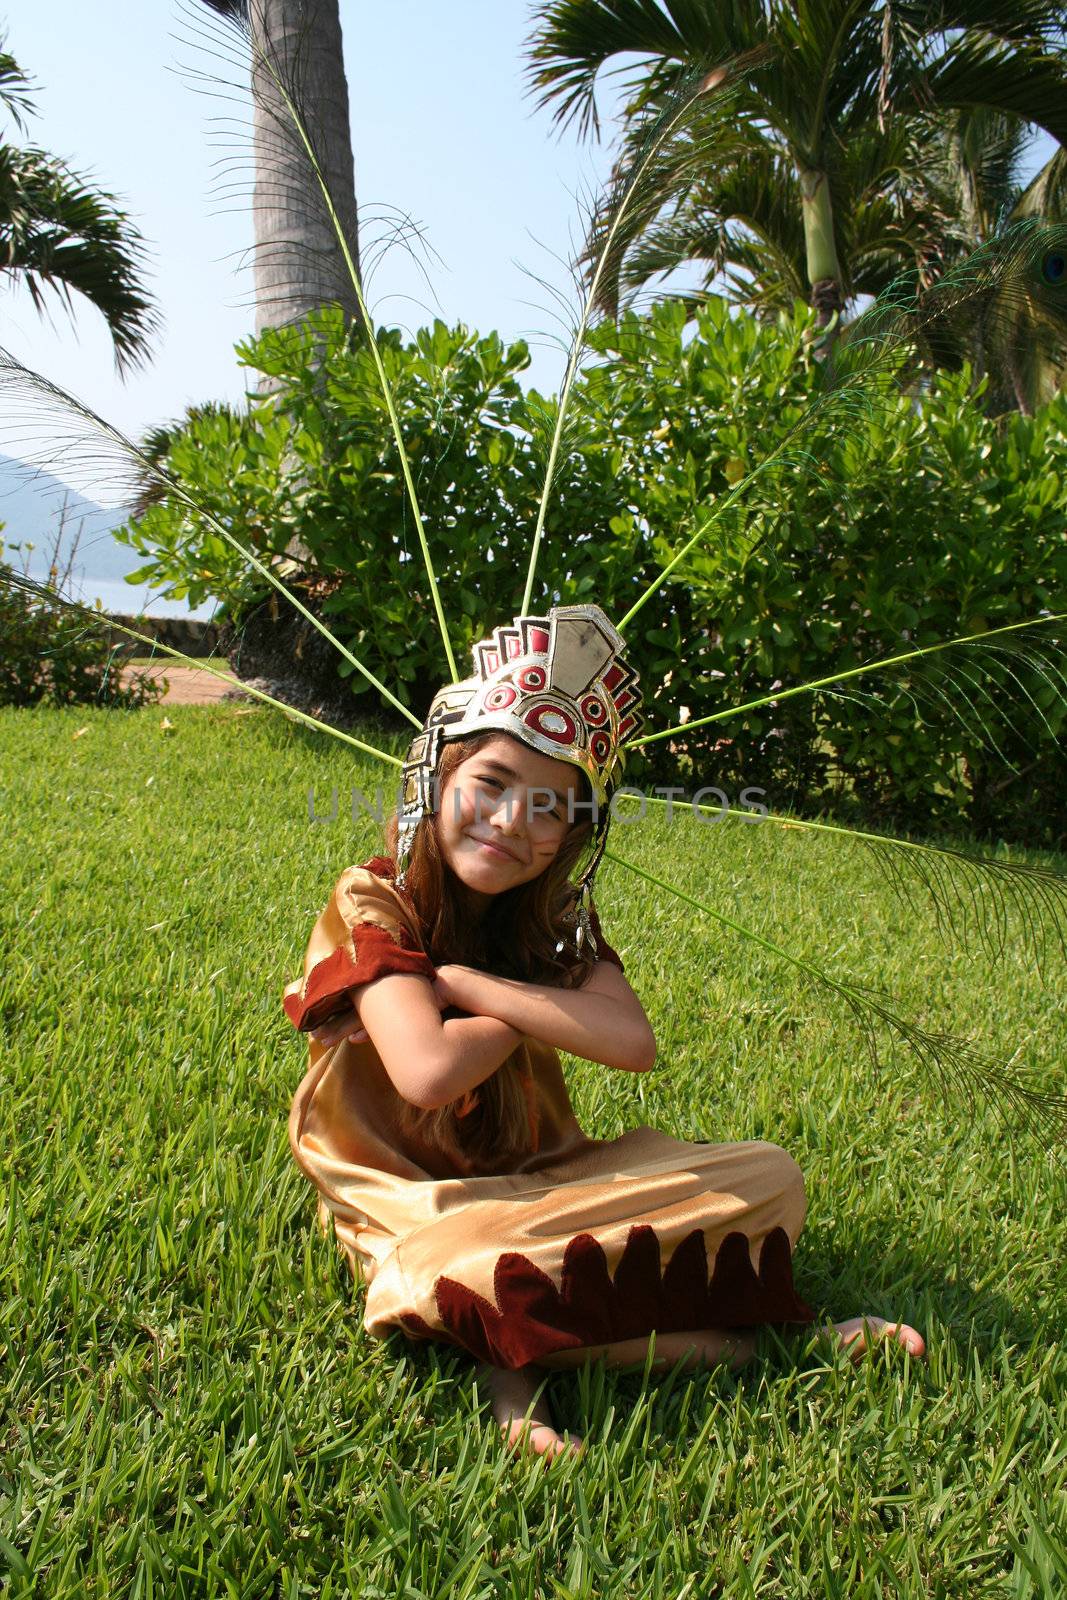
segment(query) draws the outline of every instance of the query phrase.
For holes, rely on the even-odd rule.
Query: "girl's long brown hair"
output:
[[[592,823],[579,812],[549,866],[535,878],[495,897],[480,920],[472,915],[465,888],[445,861],[439,846],[436,815],[424,819],[415,831],[406,872],[406,894],[419,918],[424,946],[434,964],[459,963],[517,979],[568,988],[580,987],[595,964],[587,949],[579,956],[573,949],[573,923],[567,920],[577,897],[569,878],[591,836]],[[478,1107],[459,1114],[466,1098],[429,1111],[401,1101],[401,1130],[441,1151],[462,1167],[536,1149],[537,1129],[531,1126],[534,1091],[522,1045],[477,1090]],[[437,792],[441,798],[450,775],[499,732],[487,731],[467,739],[444,743],[438,767]],[[395,814],[386,825],[386,847],[395,862],[398,818]],[[567,948],[557,955],[556,946],[562,938]]]

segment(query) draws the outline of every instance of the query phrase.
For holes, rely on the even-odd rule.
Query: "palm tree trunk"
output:
[[[811,302],[817,313],[819,325],[825,326],[844,310],[844,296],[841,270],[836,249],[832,206],[827,175],[820,170],[800,167],[798,177],[801,191],[807,274],[811,290]]]
[[[358,304],[343,250],[311,162],[296,133],[282,95],[265,62],[273,63],[292,93],[328,187],[340,231],[355,269],[359,270],[357,213],[347,85],[343,65],[339,0],[252,0],[249,10],[256,55],[252,78],[256,172],[254,195],[256,332],[295,320],[324,305],[339,304],[350,319],[359,320]]]

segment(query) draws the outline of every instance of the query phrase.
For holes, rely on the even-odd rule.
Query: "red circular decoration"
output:
[[[611,743],[608,735],[602,732],[596,732],[591,736],[590,747],[591,753],[598,764],[604,764],[611,752]]]
[[[577,740],[578,728],[573,718],[556,705],[549,703],[540,703],[524,713],[523,721],[545,737],[562,745],[573,745]]]
[[[536,666],[528,666],[520,671],[517,676],[517,682],[522,689],[531,692],[539,691],[545,688],[547,681],[547,676],[544,668]]]
[[[516,689],[510,684],[496,686],[485,698],[484,705],[485,710],[493,711],[504,709],[514,703],[518,697]]]
[[[587,722],[594,727],[602,726],[607,721],[607,710],[602,700],[595,695],[588,695],[581,701],[581,710]]]

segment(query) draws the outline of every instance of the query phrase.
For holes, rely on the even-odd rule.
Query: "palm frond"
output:
[[[420,719],[312,613],[267,564],[237,538],[223,520],[198,505],[187,489],[144,450],[64,390],[28,368],[11,353],[0,348],[0,439],[5,451],[24,464],[32,482],[32,468],[42,469],[75,489],[83,487],[90,497],[98,496],[101,481],[112,504],[131,504],[144,490],[145,481],[160,483],[170,497],[195,511],[274,588],[287,599],[370,684],[415,727],[421,729]]]
[[[655,276],[694,262],[700,264],[705,287],[710,290],[721,273],[739,268],[752,277],[750,291],[737,297],[753,309],[789,307],[794,299],[805,300],[809,292],[804,269],[804,238],[799,193],[792,169],[780,150],[746,126],[743,138],[736,118],[728,137],[714,140],[705,126],[708,148],[685,158],[690,172],[683,173],[681,160],[664,169],[660,182],[659,215],[635,217],[619,254],[619,281],[613,284],[604,308],[612,313],[626,293],[634,295]]]
[[[27,117],[35,112],[31,77],[21,67],[13,55],[0,45],[0,104],[6,110],[20,130],[25,130]]]
[[[679,23],[674,10],[685,10],[687,24],[701,29],[703,52],[709,61],[734,51],[715,28],[714,8],[662,7],[651,0],[555,0],[542,7],[529,51],[528,80],[541,105],[551,107],[563,127],[576,120],[581,135],[600,132],[595,90],[598,74],[612,56],[621,52],[684,61],[691,60],[693,39]]]
[[[968,1106],[976,1099],[989,1102],[1000,1117],[1009,1136],[1022,1133],[1035,1139],[1047,1152],[1057,1151],[1067,1134],[1067,1096],[1033,1088],[1012,1072],[1009,1065],[977,1049],[971,1041],[928,1029],[900,1015],[887,993],[848,977],[836,976],[807,956],[799,956],[611,850],[605,850],[605,857],[663,892],[683,902],[795,968],[845,1004],[863,1035],[875,1071],[881,1065],[878,1045],[879,1031],[885,1029],[895,1041],[905,1045],[920,1068],[932,1078],[951,1109],[955,1095],[965,1096]]]
[[[1067,148],[1061,145],[1033,177],[1015,203],[1012,213],[1012,220],[1030,217],[1038,217],[1057,224],[1067,221]]]
[[[1004,18],[1004,26],[992,30],[986,21],[951,37],[942,56],[925,73],[926,92],[932,101],[944,107],[986,106],[1040,125],[1060,144],[1067,143],[1067,103],[1064,98],[1064,62],[1062,52],[1049,39],[1011,30],[1010,20]]]
[[[86,629],[98,633],[118,632],[150,648],[154,655],[161,655],[198,671],[204,671],[235,689],[283,712],[291,718],[335,738],[389,765],[403,767],[402,759],[365,742],[248,684],[202,657],[193,657],[151,635],[145,634],[58,592],[51,586],[16,571],[0,571],[0,584],[31,601],[36,601],[51,611],[57,610],[78,619]]]
[[[125,374],[146,362],[161,325],[159,311],[143,284],[146,250],[140,234],[113,196],[96,189],[62,162],[40,149],[0,146],[0,270],[24,283],[38,312],[45,310],[46,292],[55,295],[73,316],[75,295],[82,295],[103,315],[112,338],[117,370]]]
[[[528,613],[532,604],[537,562],[558,461],[570,412],[570,402],[577,374],[588,349],[589,332],[602,302],[603,286],[616,280],[632,217],[651,204],[658,208],[661,188],[656,167],[679,140],[686,141],[693,107],[714,99],[722,102],[730,93],[735,64],[725,63],[687,75],[661,109],[645,123],[631,162],[615,171],[606,201],[596,209],[583,259],[588,263],[585,292],[582,297],[557,404],[544,412],[545,437],[542,441],[536,428],[531,441],[533,447],[544,446],[544,475],[531,546],[526,583],[520,609]]]

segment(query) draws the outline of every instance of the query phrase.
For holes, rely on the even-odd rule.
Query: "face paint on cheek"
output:
[[[564,832],[550,834],[541,838],[534,843],[534,851],[538,858],[547,862],[557,855],[565,837]]]

